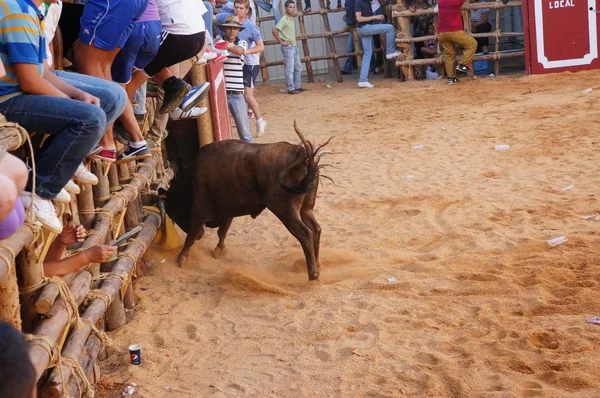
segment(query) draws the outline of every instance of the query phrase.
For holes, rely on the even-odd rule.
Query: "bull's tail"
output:
[[[304,135],[299,131],[296,121],[294,121],[294,128],[301,141],[301,145],[298,146],[296,152],[296,159],[282,171],[279,178],[282,188],[289,192],[297,194],[304,194],[313,190],[318,183],[319,173],[319,163],[321,156],[327,153],[323,148],[330,142],[333,137],[328,139],[325,143],[316,148],[312,143],[305,139]]]

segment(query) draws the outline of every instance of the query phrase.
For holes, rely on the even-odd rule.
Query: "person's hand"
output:
[[[88,249],[84,252],[87,258],[87,263],[101,263],[105,262],[117,251],[117,247],[115,246],[98,245]]]
[[[85,228],[81,225],[75,226],[69,226],[65,227],[61,233],[59,234],[57,238],[61,244],[66,245],[64,246],[71,244],[79,242],[83,242],[86,236],[86,232]]]
[[[77,100],[94,105],[99,106],[100,106],[100,99],[88,93],[81,90],[78,90],[77,94],[71,99],[73,99]]]
[[[376,15],[375,17],[374,15],[374,20],[380,21],[384,21],[385,18],[384,15]]]

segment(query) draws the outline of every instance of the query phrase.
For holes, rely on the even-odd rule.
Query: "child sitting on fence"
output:
[[[18,123],[29,131],[50,135],[41,148],[36,159],[35,197],[32,197],[33,179],[29,179],[26,190],[21,196],[26,207],[33,206],[33,212],[38,220],[49,230],[58,234],[62,231],[62,223],[58,218],[52,202],[71,179],[85,157],[98,142],[106,130],[107,121],[121,114],[125,106],[126,93],[118,84],[83,75],[83,82],[78,75],[66,73],[60,77],[50,71],[46,62],[45,39],[43,29],[43,16],[35,6],[41,5],[42,1],[4,0],[0,13],[0,59],[6,68],[7,76],[0,81],[0,111],[9,121]]]
[[[47,253],[43,264],[44,274],[46,277],[59,276],[63,276],[75,271],[91,263],[102,263],[107,261],[117,250],[116,246],[99,245],[86,249],[66,258],[64,257],[68,245],[83,242],[86,235],[86,229],[81,225],[65,227],[51,245]]]
[[[24,163],[14,156],[10,155],[2,148],[0,148],[0,192],[3,192],[0,196],[0,240],[6,239],[15,233],[25,220],[25,215],[23,205],[20,196],[26,185],[28,176],[28,171]]]

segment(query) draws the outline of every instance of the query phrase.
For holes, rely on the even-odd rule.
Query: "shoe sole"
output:
[[[91,159],[105,161],[111,163],[116,162],[117,159],[107,158],[95,155],[90,157],[93,158]]]
[[[190,110],[202,101],[208,95],[210,88],[210,84],[207,84],[205,89],[197,93],[192,97],[190,98],[186,104],[181,103],[182,107],[181,108],[183,112],[186,112]]]
[[[99,147],[93,150],[86,155],[86,157],[91,157],[98,154],[99,153],[104,149],[102,148],[104,147],[100,146]]]
[[[43,225],[42,226],[51,232],[56,234],[59,235],[62,231],[62,229],[58,230],[48,224],[42,220],[40,218],[36,217],[36,221],[41,222],[39,223]]]
[[[83,178],[79,178],[75,176],[73,176],[73,179],[77,182],[90,185],[97,185],[98,183],[98,181],[94,180],[87,180]]]
[[[153,155],[149,153],[148,154],[138,155],[121,159],[116,160],[115,163],[118,164],[128,163],[129,162],[139,160],[150,158]]]
[[[190,92],[191,88],[192,87],[188,85],[178,96],[174,98],[171,104],[169,104],[168,108],[164,102],[159,111],[160,114],[167,114],[174,110],[178,107],[185,96]]]

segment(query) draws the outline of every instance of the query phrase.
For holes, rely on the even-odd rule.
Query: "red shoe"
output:
[[[91,157],[94,159],[101,160],[111,162],[115,162],[117,159],[117,151],[116,149],[112,150],[108,150],[104,149],[103,150],[96,154]]]

